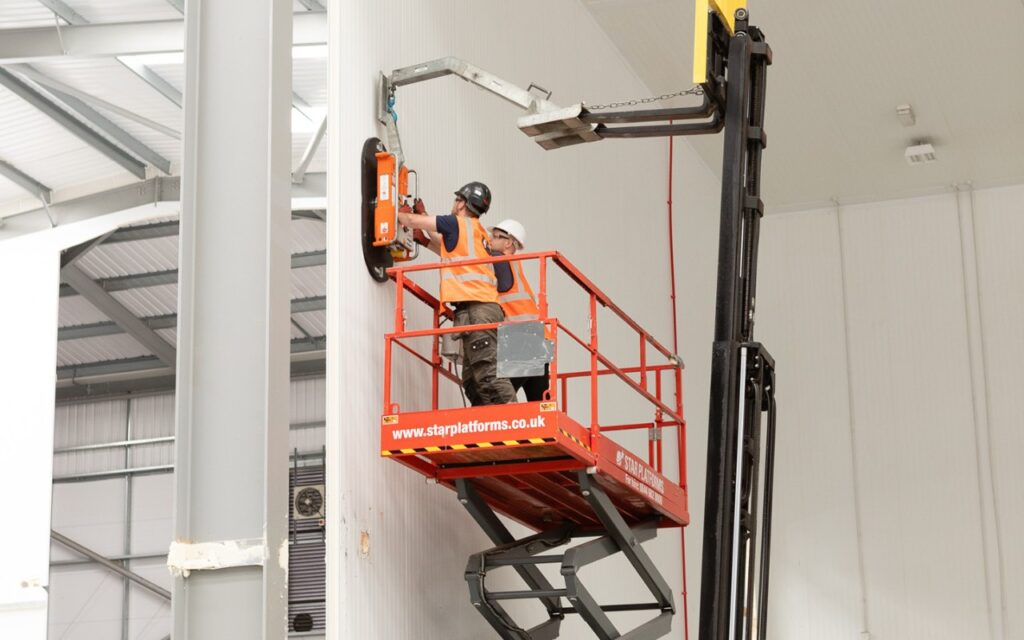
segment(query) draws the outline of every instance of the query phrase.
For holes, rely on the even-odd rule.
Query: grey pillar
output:
[[[264,561],[229,560],[227,567],[192,570],[189,576],[175,578],[173,604],[174,640],[279,639],[286,637],[286,571],[281,565],[287,537],[287,441],[289,385],[289,222],[292,5],[290,0],[247,0],[243,12],[236,3],[213,0],[189,0],[186,4],[186,76],[179,289],[175,535],[176,543],[239,543],[242,547],[264,546]]]

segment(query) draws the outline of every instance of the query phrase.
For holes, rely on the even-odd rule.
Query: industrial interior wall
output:
[[[1024,637],[1024,557],[1015,539],[1024,522],[1019,455],[1024,449],[1024,406],[1017,381],[1024,350],[1019,327],[1024,308],[1024,263],[1017,245],[1024,234],[1024,185],[938,195],[766,216],[762,225],[757,336],[777,358],[779,426],[769,637],[805,640],[863,638],[1008,639]],[[703,374],[704,363],[689,361],[691,436],[700,433]],[[685,251],[679,275],[685,282],[693,261],[695,247]],[[695,340],[689,320],[683,322],[688,343]],[[693,230],[684,224],[682,243]]]
[[[174,456],[175,403],[173,393],[62,404],[57,407],[52,429],[46,430],[54,437],[52,529],[109,558],[133,556],[125,565],[134,572],[168,590],[173,582],[166,566],[166,553],[173,536]],[[126,637],[135,640],[163,640],[171,631],[170,603],[112,573],[54,542],[49,546],[50,572],[48,637],[75,640]],[[291,382],[290,448],[303,456],[316,456],[322,449],[324,438],[325,385],[323,377],[298,380]],[[140,441],[127,450],[124,446],[97,447],[127,441]],[[9,637],[46,637],[45,629],[40,634]]]
[[[384,135],[375,119],[379,73],[449,55],[458,56],[521,86],[534,82],[554,91],[552,100],[567,105],[582,100],[597,103],[649,94],[579,2],[479,2],[439,0],[412,3],[391,0],[373,3],[335,2],[330,9],[330,116],[328,256],[328,504],[329,508],[328,637],[448,640],[488,637],[491,632],[469,604],[463,573],[468,554],[490,546],[448,489],[426,483],[413,471],[379,457],[378,426],[382,409],[383,333],[392,329],[394,286],[371,281],[360,250],[360,151],[365,138]],[[518,109],[460,80],[448,78],[399,89],[396,106],[406,159],[421,180],[421,193],[431,213],[448,213],[454,189],[473,179],[491,186],[495,200],[484,224],[513,216],[529,229],[528,250],[561,250],[630,314],[664,343],[672,345],[666,224],[667,144],[664,140],[611,141],[545,152],[515,129]],[[676,209],[717,220],[718,190],[716,178],[683,141],[676,152],[689,173],[676,198]],[[587,584],[603,602],[638,602],[649,597],[619,564],[588,572]],[[429,377],[413,361],[396,359],[395,398],[404,408],[421,407],[429,391]],[[650,545],[653,555],[681,601],[679,532],[669,530]],[[623,331],[601,342],[615,361],[636,364],[636,338]],[[630,403],[626,393],[602,387],[601,420],[615,421]],[[583,297],[558,306],[577,330],[587,328]],[[579,621],[570,619],[563,628],[565,638],[589,638]],[[713,287],[714,268],[685,275]],[[695,354],[710,353],[710,336],[688,347]],[[697,399],[696,422],[703,422],[707,400]],[[573,287],[563,282],[551,295],[568,294]],[[715,253],[715,240],[693,250]],[[668,454],[665,469],[674,478],[675,462]],[[710,325],[713,305],[701,300]],[[680,614],[672,634],[682,636]],[[585,395],[576,395],[576,407],[585,405]],[[704,455],[699,444],[691,461]]]

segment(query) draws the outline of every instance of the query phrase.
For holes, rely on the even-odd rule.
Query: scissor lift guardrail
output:
[[[385,336],[384,408],[381,423],[381,453],[455,490],[463,504],[497,547],[472,555],[465,573],[473,603],[501,637],[513,640],[556,638],[564,615],[579,613],[599,638],[649,639],[668,634],[675,609],[672,593],[640,543],[655,536],[659,528],[686,526],[688,519],[681,361],[616,305],[558,251],[458,261],[463,265],[516,261],[538,262],[540,320],[554,344],[548,391],[540,402],[449,408],[440,407],[441,380],[460,383],[453,366],[444,363],[438,342],[446,334],[497,328],[499,323],[459,326],[441,326],[453,313],[411,276],[447,266],[437,263],[397,267],[387,271],[396,284],[395,330]],[[654,596],[654,602],[599,605],[579,580],[578,569],[621,551]],[[392,396],[392,352],[396,346],[431,369],[430,410],[404,412]],[[589,330],[585,338],[548,313],[548,273],[553,265],[583,289],[589,305]],[[618,379],[645,401],[652,413],[631,424],[600,425],[599,381],[603,376]],[[610,310],[639,339],[638,365],[618,366],[599,349],[598,308]],[[528,630],[517,625],[501,605],[502,600],[537,598],[548,612],[548,620]],[[525,591],[493,592],[484,587],[487,571],[511,565],[530,587]],[[585,426],[569,415],[568,392],[571,381],[589,382],[589,424]],[[561,372],[558,366],[559,339],[583,348],[590,364],[582,370]],[[647,609],[659,611],[657,616],[625,634],[619,632],[607,614]],[[676,429],[677,479],[671,480],[663,474],[662,430]],[[406,295],[424,303],[431,313],[431,328],[407,329]],[[644,429],[648,435],[646,458],[617,442],[609,434]],[[497,516],[499,512],[539,533],[517,541]],[[536,566],[551,563],[560,564],[565,588],[554,588]],[[541,550],[561,546],[576,538],[597,537],[559,555],[535,555]],[[429,356],[412,347],[414,339],[430,339]]]

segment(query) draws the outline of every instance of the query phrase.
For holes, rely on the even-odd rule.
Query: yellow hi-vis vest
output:
[[[532,290],[523,272],[522,261],[516,261],[510,264],[513,270],[514,280],[512,288],[505,292],[499,292],[498,301],[502,307],[507,321],[515,321],[538,320],[540,316],[540,312]]]
[[[459,227],[459,238],[454,250],[448,251],[443,240],[441,244],[441,257],[443,263],[454,263],[441,269],[441,302],[463,302],[467,301],[498,302],[497,281],[492,264],[460,265],[452,261],[468,258],[472,259],[489,257],[485,244],[487,233],[477,218],[456,216]]]

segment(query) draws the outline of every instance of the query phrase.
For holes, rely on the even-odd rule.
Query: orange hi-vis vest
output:
[[[507,321],[514,321],[539,320],[540,312],[532,290],[523,272],[522,261],[511,262],[514,276],[513,288],[505,292],[499,292],[498,301],[504,312]]]
[[[464,302],[468,301],[487,302],[498,302],[497,281],[493,264],[462,265],[455,264],[441,268],[441,302]],[[460,231],[457,245],[453,251],[448,251],[444,243],[441,243],[441,258],[443,263],[450,263],[459,259],[490,258],[485,245],[487,235],[486,231],[477,218],[457,216]]]

